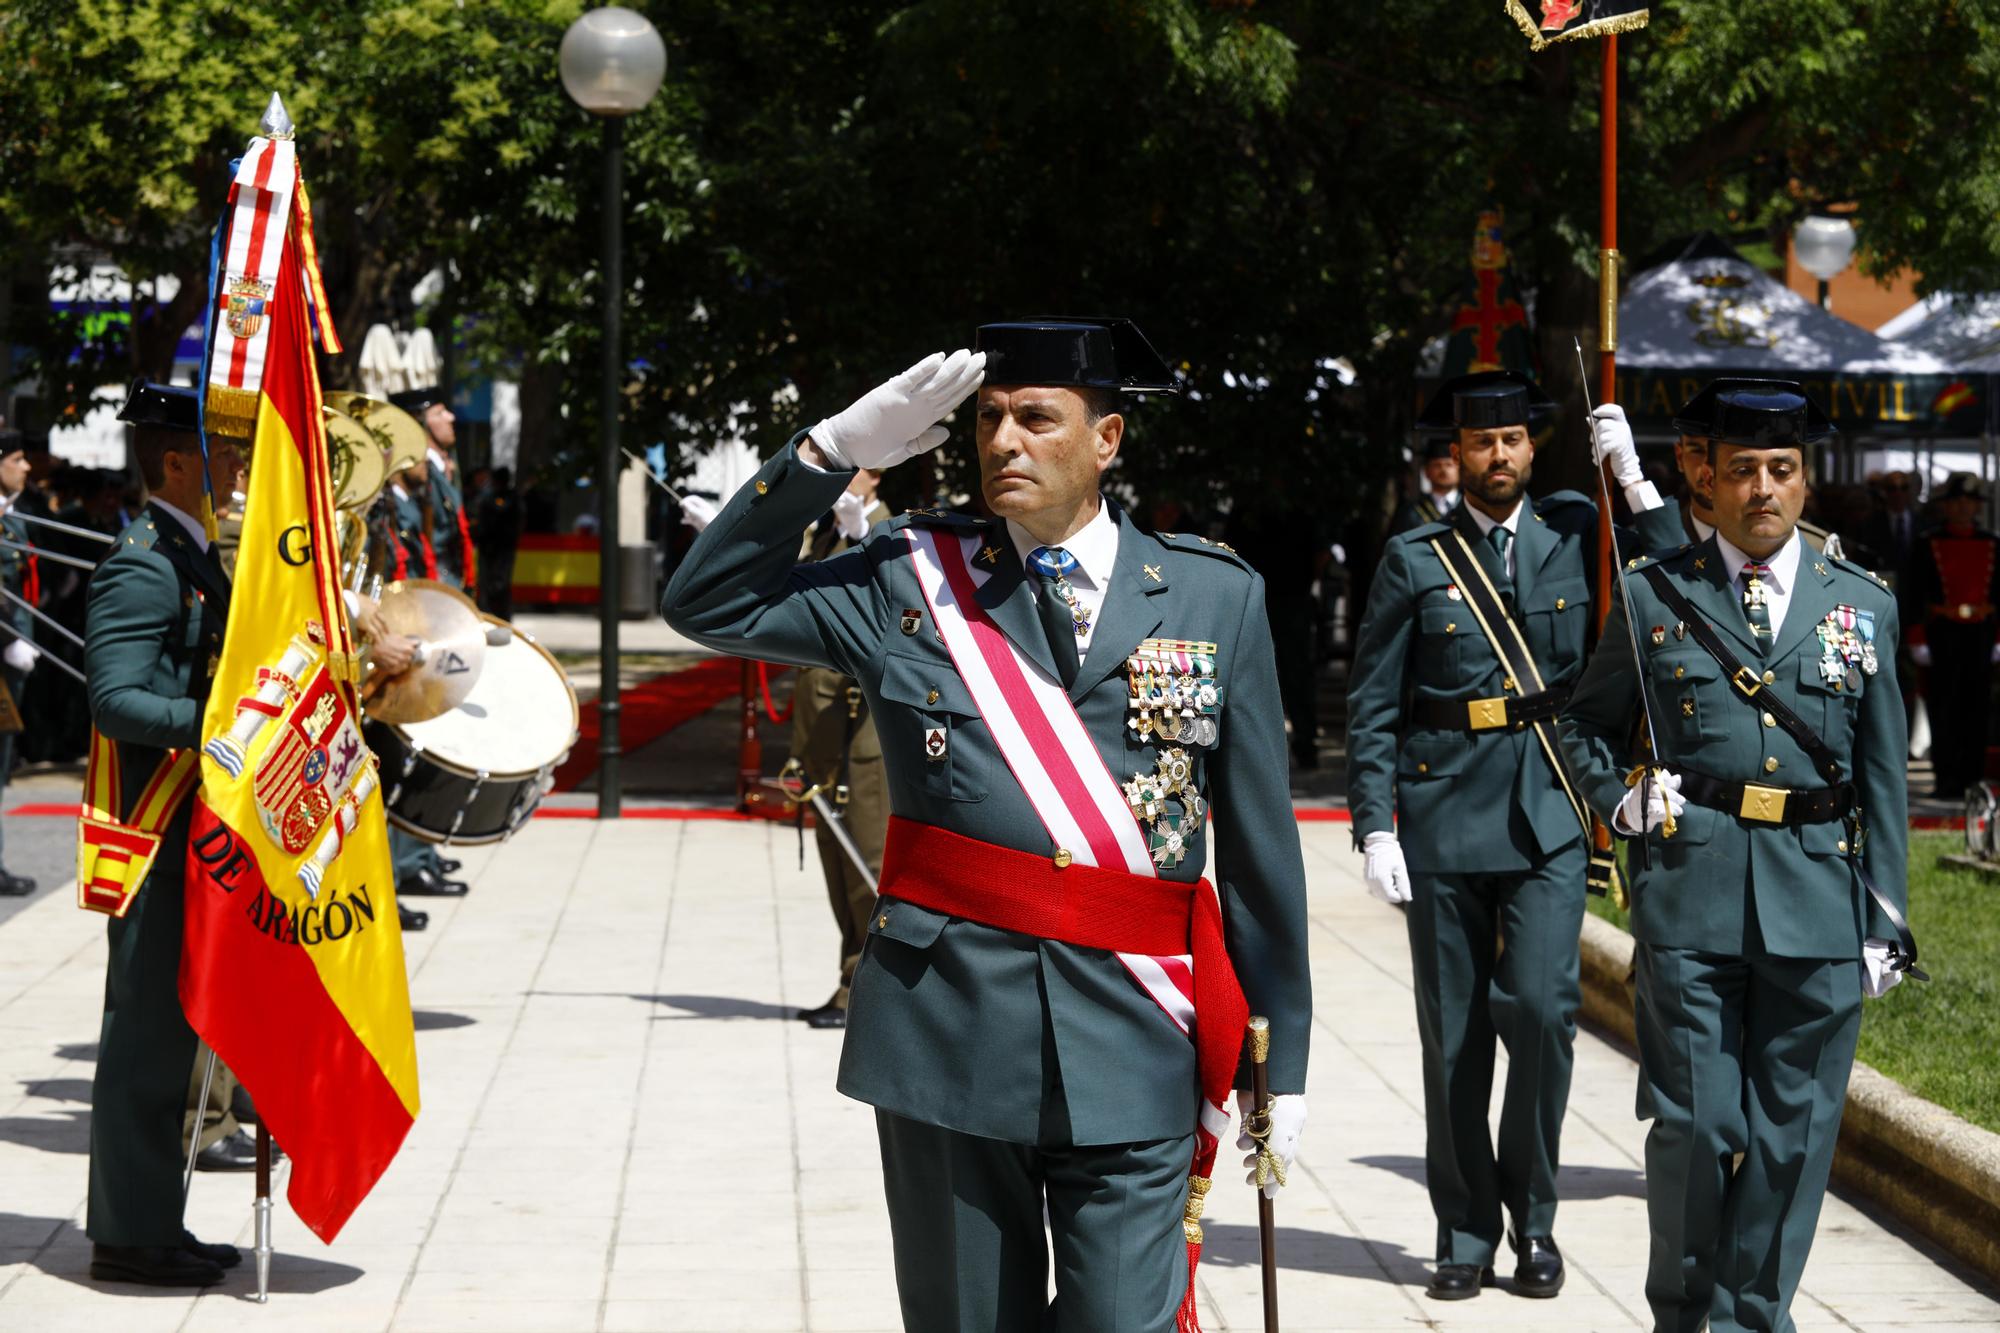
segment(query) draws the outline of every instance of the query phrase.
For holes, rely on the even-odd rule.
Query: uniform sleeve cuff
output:
[[[1662,507],[1663,501],[1654,484],[1647,479],[1624,486],[1623,493],[1629,508],[1636,514]]]

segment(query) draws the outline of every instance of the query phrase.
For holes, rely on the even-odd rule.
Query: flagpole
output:
[[[1616,365],[1618,282],[1617,195],[1618,97],[1618,33],[1610,32],[1603,39],[1601,110],[1601,170],[1599,312],[1600,382],[1597,400],[1601,403],[1617,403]],[[1611,588],[1613,553],[1612,514],[1607,506],[1598,529],[1598,588]],[[1601,635],[1609,610],[1609,597],[1602,597],[1597,607],[1597,627]]]

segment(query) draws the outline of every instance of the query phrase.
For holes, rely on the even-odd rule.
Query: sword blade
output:
[[[844,853],[862,876],[871,891],[879,893],[879,886],[875,876],[846,829],[842,818],[822,793],[815,791],[810,798],[815,810],[822,821],[832,834]]]

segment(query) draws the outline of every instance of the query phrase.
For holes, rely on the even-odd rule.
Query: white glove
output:
[[[1410,879],[1405,858],[1394,832],[1378,831],[1366,835],[1363,840],[1364,860],[1364,876],[1371,894],[1392,905],[1411,901]]]
[[[1930,646],[1924,643],[1910,645],[1910,653],[1912,661],[1915,665],[1927,668],[1932,665],[1932,656]]]
[[[1619,832],[1632,836],[1661,827],[1669,810],[1677,820],[1685,809],[1686,801],[1680,794],[1682,779],[1679,774],[1666,771],[1652,774],[1631,787],[1617,809],[1613,821]],[[1643,815],[1640,807],[1642,793],[1645,800]]]
[[[861,497],[851,492],[843,492],[835,501],[832,508],[835,527],[840,536],[849,541],[858,541],[866,536],[869,527],[866,516],[866,506]]]
[[[1279,1094],[1272,1097],[1269,1146],[1285,1172],[1289,1172],[1297,1157],[1300,1138],[1307,1118],[1307,1106],[1303,1094]],[[1245,1151],[1246,1184],[1256,1185],[1258,1152],[1246,1126],[1253,1109],[1251,1093],[1239,1090],[1237,1096],[1238,1108],[1245,1127],[1238,1137],[1237,1148]],[[1265,1197],[1275,1199],[1283,1182],[1273,1179],[1261,1186]]]
[[[1869,937],[1864,943],[1862,954],[1863,975],[1862,982],[1864,995],[1868,998],[1880,998],[1903,980],[1903,971],[1890,966],[1892,953],[1889,941],[1876,937]]]
[[[841,469],[887,468],[940,445],[949,433],[937,423],[978,387],[983,378],[985,354],[961,349],[948,356],[937,352],[864,395],[847,409],[815,426],[809,435],[830,463]]]
[[[4,650],[0,650],[0,658],[9,667],[25,675],[33,670],[40,655],[40,650],[26,639],[15,638],[8,642]]]
[[[701,532],[712,522],[719,512],[719,506],[713,501],[699,495],[688,495],[681,498],[682,522],[697,532]]]
[[[1615,404],[1606,403],[1594,409],[1590,417],[1597,461],[1602,465],[1608,465],[1615,480],[1622,486],[1632,486],[1644,480],[1637,453],[1636,445],[1622,408]]]

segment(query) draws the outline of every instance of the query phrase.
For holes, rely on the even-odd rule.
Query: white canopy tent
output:
[[[2000,292],[1969,295],[1941,291],[1925,298],[1877,328],[1878,335],[1932,353],[1958,369],[2000,373]]]

